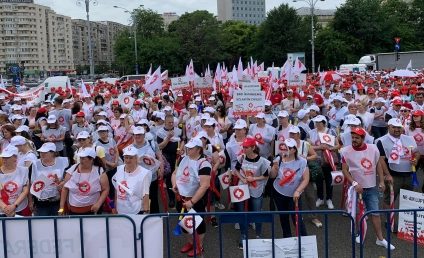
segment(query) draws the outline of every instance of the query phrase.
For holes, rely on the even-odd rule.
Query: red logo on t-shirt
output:
[[[394,152],[390,154],[390,158],[393,160],[397,160],[399,157],[400,156],[396,153]]]
[[[11,195],[17,192],[18,188],[17,182],[16,184],[14,181],[9,181],[5,183],[4,186],[3,186],[6,191],[10,195]]]
[[[58,119],[58,120],[62,125],[64,121],[64,117],[60,116]]]
[[[330,136],[326,135],[325,136],[324,134],[323,139],[326,143],[329,143],[331,140]]]
[[[90,191],[91,187],[92,186],[88,183],[90,182],[84,181],[78,184],[78,188],[81,193],[88,193]]]
[[[112,156],[116,155],[115,154],[115,148],[109,148],[109,154]]]
[[[127,104],[129,103],[129,98],[127,96],[124,100],[124,103]]]
[[[423,136],[420,134],[416,134],[415,133],[414,138],[417,143],[421,143],[423,140]]]
[[[187,177],[191,174],[190,173],[188,167],[186,167],[183,172],[183,175]]]
[[[44,189],[45,185],[46,184],[42,181],[38,181],[34,182],[33,186],[33,190],[36,192],[38,192]]]
[[[145,157],[144,156],[143,161],[147,166],[151,166],[153,163],[153,162],[149,157]]]
[[[365,158],[364,157],[361,161],[361,166],[368,170],[371,168],[372,164],[372,163],[369,159]]]
[[[225,163],[225,158],[223,156],[219,156],[220,163],[223,164]]]
[[[284,143],[280,143],[279,146],[279,148],[281,151],[286,150],[287,150],[287,149]]]
[[[285,139],[286,138],[282,135],[280,136],[279,137],[279,141],[284,141]]]
[[[342,182],[343,178],[341,175],[337,175],[334,179],[334,181],[336,184],[340,184]]]
[[[128,188],[127,182],[124,180],[125,181],[121,181],[121,185],[120,184],[119,186],[118,184],[118,189],[121,194],[125,194],[126,190],[125,192],[125,188],[124,190],[123,187],[121,186],[122,185],[124,186],[127,188]]]

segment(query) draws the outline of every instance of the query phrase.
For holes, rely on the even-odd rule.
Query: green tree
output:
[[[132,14],[132,19],[136,26],[137,32],[137,36],[141,39],[151,38],[157,36],[161,35],[165,32],[164,27],[164,22],[162,17],[156,12],[150,9],[135,9]]]
[[[208,64],[212,64],[218,61],[222,60],[223,54],[220,48],[221,34],[219,23],[216,19],[213,14],[206,11],[195,11],[195,12],[183,14],[178,20],[171,23],[168,29],[169,33],[179,42],[181,56],[185,62],[186,65],[191,58],[195,63],[195,68],[198,73],[204,71]],[[185,67],[183,64],[180,68],[182,74],[184,71]]]
[[[117,37],[114,46],[115,53],[116,57],[115,60],[117,66],[121,68],[118,70],[123,74],[133,73],[135,65],[134,50],[134,43],[131,37],[132,35],[129,30],[123,30]]]
[[[276,8],[275,8],[269,12],[267,18],[259,27],[256,40],[256,52],[260,59],[265,61],[269,66],[273,61],[277,65],[282,65],[288,52],[301,52],[305,51],[305,45],[309,39],[310,32],[306,31],[304,24],[294,9],[288,6],[288,4],[283,4]]]
[[[222,48],[222,52],[224,56],[226,62],[230,67],[234,64],[237,65],[240,56],[246,60],[254,54],[254,52],[257,28],[255,25],[249,25],[241,21],[228,21],[221,25],[222,36],[221,40]]]

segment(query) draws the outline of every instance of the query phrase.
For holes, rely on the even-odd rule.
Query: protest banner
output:
[[[239,79],[238,77],[238,82],[241,83],[257,83],[258,81],[258,79],[253,76],[245,74],[243,74]]]
[[[242,85],[242,90],[245,91],[261,91],[261,87],[259,83],[254,82],[252,83],[247,83],[243,82]]]
[[[211,89],[213,88],[212,83],[213,83],[212,78],[207,76],[208,77],[201,77],[195,78],[194,83],[194,89]]]
[[[329,134],[323,133],[319,133],[319,138],[321,143],[326,144],[332,147],[336,146],[335,145],[335,136]]]
[[[288,85],[291,86],[295,86],[299,87],[306,86],[306,74],[300,73],[301,74],[291,73],[289,78]]]
[[[274,246],[275,256],[273,256],[272,251],[272,239],[249,239],[248,246],[248,257],[253,258],[267,258],[278,257],[293,258],[298,257],[298,237],[290,237],[292,238],[274,239]],[[302,246],[301,247],[301,257],[314,258],[318,258],[317,240],[315,235],[311,236],[302,236],[301,239]],[[246,241],[243,241],[243,252],[244,258],[246,258]]]
[[[179,77],[171,78],[171,89],[174,90],[181,90],[187,88],[191,87],[190,86],[188,78],[185,76],[181,77]]]
[[[39,86],[32,88],[27,91],[20,93],[14,93],[2,88],[0,88],[0,94],[4,95],[8,98],[15,97],[19,97],[28,101],[26,102],[32,102],[30,103],[36,104],[41,102],[44,101],[44,94],[45,89],[43,84],[39,85]]]
[[[232,203],[241,202],[250,198],[250,194],[248,185],[246,184],[242,184],[244,185],[233,186],[229,186],[230,190],[231,201]]]
[[[233,115],[255,115],[261,112],[264,112],[265,108],[265,92],[261,91],[257,92],[253,91],[249,92],[239,90],[235,91],[233,97],[234,97],[234,101],[233,105],[234,109]]]
[[[179,225],[186,230],[189,234],[193,234],[193,231],[200,225],[203,220],[199,215],[193,215],[197,213],[196,212],[194,209],[190,209],[181,220],[180,219]]]
[[[424,245],[424,198],[424,194],[407,190],[401,189],[399,196],[399,209],[419,209],[423,210],[422,212],[417,212],[417,225],[416,223],[417,231],[417,243],[420,245]],[[414,241],[414,212],[399,212],[398,229],[397,238],[412,242]]]

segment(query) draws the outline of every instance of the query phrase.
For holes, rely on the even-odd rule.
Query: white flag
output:
[[[194,81],[195,77],[194,67],[193,62],[193,61],[191,58],[190,63],[188,67],[188,74],[185,75],[189,78],[189,81]]]
[[[247,184],[242,184],[244,185],[233,186],[229,186],[230,190],[231,202],[233,203],[237,202],[241,202],[250,198],[249,188]]]
[[[2,75],[0,75],[0,88],[4,88],[3,89],[5,88],[5,83],[4,83]]]
[[[231,180],[230,171],[228,171],[218,176],[218,178],[220,182],[221,186],[223,190],[227,189],[230,185]]]
[[[194,209],[190,209],[186,214],[181,220],[179,223],[180,226],[186,230],[189,234],[193,234],[193,231],[199,226],[203,219],[198,215],[192,215],[197,213],[196,212]]]
[[[346,200],[346,204],[347,213],[349,213],[353,219],[354,223],[356,219],[356,210],[357,196],[355,188],[352,186],[350,186],[348,190],[348,197]]]
[[[161,90],[162,88],[161,71],[161,67],[159,66],[155,72],[152,75],[146,82],[144,86],[145,90],[152,96],[153,96],[155,91],[157,90]]]
[[[46,199],[57,196],[58,192],[56,184],[54,183],[52,179],[48,177],[43,174],[41,174],[32,184],[30,189],[30,193],[35,196],[39,199]]]
[[[83,80],[81,80],[81,92],[83,97],[90,97],[90,95],[87,90],[85,83],[84,84]]]
[[[406,68],[408,70],[412,70],[412,60],[410,60]]]
[[[242,61],[240,56],[239,61],[237,71],[238,78],[242,78],[243,74],[243,66]]]
[[[232,72],[231,83],[236,84],[238,84],[238,74],[235,66],[234,64]]]
[[[296,74],[300,74],[301,72],[306,70],[306,68],[304,64],[300,61],[298,57],[296,57],[296,58],[293,69],[293,73]]]
[[[329,134],[323,133],[319,133],[319,138],[321,142],[321,143],[330,145],[330,146],[334,147],[335,145],[335,136]]]

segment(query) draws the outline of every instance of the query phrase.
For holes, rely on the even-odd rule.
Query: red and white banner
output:
[[[190,209],[182,219],[180,220],[179,225],[186,230],[189,234],[193,234],[194,230],[197,229],[197,228],[203,220],[199,215],[193,215],[197,213],[196,212],[194,209]]]
[[[35,104],[44,101],[44,84],[42,84],[34,88],[29,89],[29,90],[22,93],[14,93],[2,88],[0,88],[0,93],[4,94],[7,98],[18,97],[25,99],[29,102],[31,102]]]
[[[250,194],[248,185],[246,184],[242,184],[244,185],[233,186],[229,186],[230,190],[231,201],[232,203],[241,202],[250,198]]]
[[[398,231],[397,238],[413,242],[414,240],[414,212],[399,212]],[[399,196],[399,209],[422,209],[424,201],[424,194],[407,190],[401,189]],[[416,225],[417,233],[417,243],[420,245],[424,245],[424,219],[421,212],[417,212],[417,221]]]

